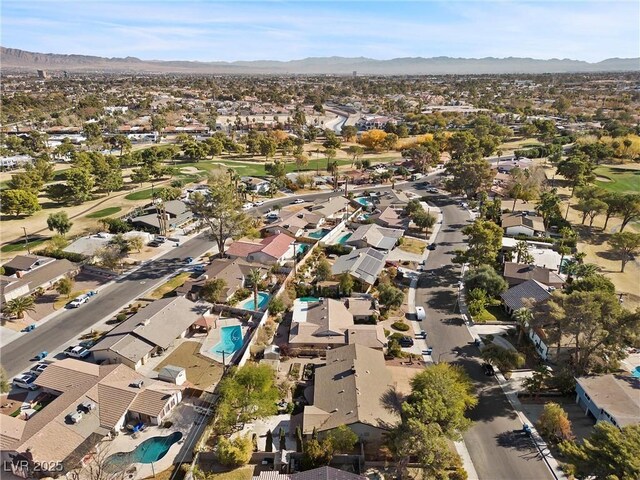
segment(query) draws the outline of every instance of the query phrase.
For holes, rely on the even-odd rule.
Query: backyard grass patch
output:
[[[122,208],[120,207],[108,207],[86,215],[86,218],[101,218],[109,216],[114,214],[122,210]]]
[[[222,378],[222,367],[211,359],[203,356],[199,352],[201,344],[195,341],[188,341],[181,344],[156,367],[155,371],[159,371],[167,365],[171,365],[185,368],[187,379],[195,388],[205,389],[217,383]]]
[[[485,307],[480,314],[473,317],[474,322],[478,323],[495,322],[511,322],[512,320],[508,315],[502,308],[503,307],[496,305]]]
[[[144,189],[146,190],[141,190],[133,192],[125,196],[124,198],[128,200],[138,200],[151,199],[152,197],[152,193],[156,190],[154,189]]]
[[[177,288],[183,285],[190,276],[190,272],[183,272],[172,278],[152,292],[148,297],[155,299],[160,299],[166,296]]]
[[[215,473],[212,472],[207,474],[207,480],[250,480],[253,475],[254,466],[247,465],[230,471],[229,472]]]
[[[79,296],[84,294],[90,290],[86,289],[84,290],[76,291],[71,293],[68,297],[63,295],[58,296],[54,303],[54,309],[57,310],[64,307],[68,303],[75,298]]]
[[[594,173],[598,176],[608,180],[607,181],[597,180],[595,181],[596,185],[608,191],[622,193],[640,193],[640,170],[633,170],[620,167],[608,167],[602,166],[595,169]]]
[[[404,236],[402,239],[402,243],[398,247],[399,249],[409,253],[419,254],[423,253],[426,247],[426,243],[417,239],[408,236]]]
[[[0,249],[1,252],[5,253],[21,251],[29,249],[33,249],[38,246],[49,240],[49,238],[40,238],[33,240],[29,240],[27,244],[25,244],[24,240],[15,242],[2,246]]]

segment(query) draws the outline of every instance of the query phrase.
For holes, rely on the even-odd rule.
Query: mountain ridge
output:
[[[25,71],[39,69],[85,73],[133,72],[146,73],[256,74],[350,74],[356,70],[358,74],[373,75],[432,75],[455,74],[519,74],[608,72],[617,71],[640,71],[640,58],[611,58],[593,63],[581,60],[566,59],[537,59],[525,57],[494,57],[470,58],[441,56],[437,57],[401,57],[382,60],[363,57],[313,57],[284,61],[273,60],[227,61],[145,60],[130,56],[124,57],[104,57],[76,54],[39,53],[13,48],[0,47],[0,55],[3,71]]]

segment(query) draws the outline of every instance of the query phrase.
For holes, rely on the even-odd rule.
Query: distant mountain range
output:
[[[242,74],[350,74],[355,70],[358,74],[373,75],[432,75],[455,74],[488,74],[602,72],[623,71],[640,71],[640,58],[611,58],[596,63],[567,59],[553,59],[543,60],[516,57],[500,58],[489,57],[480,59],[439,57],[430,58],[412,57],[378,60],[362,57],[353,58],[337,57],[315,57],[289,61],[271,61],[267,60],[226,62],[169,61],[143,60],[134,57],[108,58],[93,56],[37,53],[11,48],[0,47],[1,71],[30,71],[38,69],[89,73],[110,72],[147,73]]]

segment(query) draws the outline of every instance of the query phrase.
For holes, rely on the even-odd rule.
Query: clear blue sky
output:
[[[611,57],[640,57],[640,2],[634,0],[496,1],[468,0],[392,2],[388,1],[288,1],[138,0],[72,0],[62,1],[30,0],[2,0],[2,46],[47,53],[72,53],[113,57],[135,56],[143,59],[216,61],[251,60],[265,59],[286,60],[315,56],[362,56],[380,59],[415,56],[498,57],[568,58],[595,61]]]

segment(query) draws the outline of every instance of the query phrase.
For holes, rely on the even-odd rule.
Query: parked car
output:
[[[162,244],[161,243],[154,240],[150,242],[149,241],[148,246],[153,247],[158,247]]]
[[[279,216],[278,212],[270,212],[265,215],[265,216],[267,219],[274,220],[279,218]]]
[[[423,330],[415,334],[415,338],[418,339],[426,339],[427,337],[427,332]]]
[[[199,264],[195,266],[194,267],[194,272],[198,273],[202,273],[206,271],[206,266],[203,264]]]
[[[71,308],[78,308],[82,305],[88,302],[89,298],[87,295],[82,295],[75,298],[75,299],[68,303],[68,307]]]
[[[420,306],[416,306],[416,319],[419,321],[425,320],[426,318],[426,313],[424,307]]]
[[[193,263],[194,260],[192,256],[191,258],[190,256],[185,258],[184,262],[188,264]]]
[[[79,346],[88,349],[92,348],[97,342],[96,340],[84,340],[79,343]]]
[[[22,332],[30,332],[36,329],[36,324],[28,324],[24,329],[23,327]]]
[[[485,362],[482,365],[483,370],[486,376],[491,376],[495,375],[495,371],[493,366],[490,364]]]
[[[49,363],[37,363],[37,364],[32,367],[31,366],[30,373],[37,376],[41,374],[49,365]]]
[[[403,336],[399,341],[400,346],[403,347],[410,347],[414,345],[414,339],[408,336]]]
[[[253,205],[257,207],[260,206],[264,205],[265,202],[263,201],[258,201],[253,204]]]
[[[254,204],[252,203],[246,203],[242,206],[242,210],[248,210],[254,207]]]
[[[35,390],[40,387],[34,383],[35,379],[37,378],[35,374],[28,373],[26,374],[22,374],[14,378],[12,383],[14,387],[22,388],[31,390]]]
[[[33,357],[34,359],[39,361],[42,360],[48,356],[48,351],[41,351]]]
[[[90,351],[83,347],[78,345],[79,346],[71,346],[65,349],[63,353],[69,357],[80,359],[84,359],[90,355]]]
[[[167,240],[168,239],[164,236],[156,236],[153,241],[154,241],[160,244],[163,243],[165,243]]]
[[[436,244],[434,243],[432,243],[427,246],[427,248],[428,250],[433,251],[436,249]]]
[[[300,198],[298,199],[297,199],[292,203],[296,204],[300,204],[305,203],[305,200]]]

